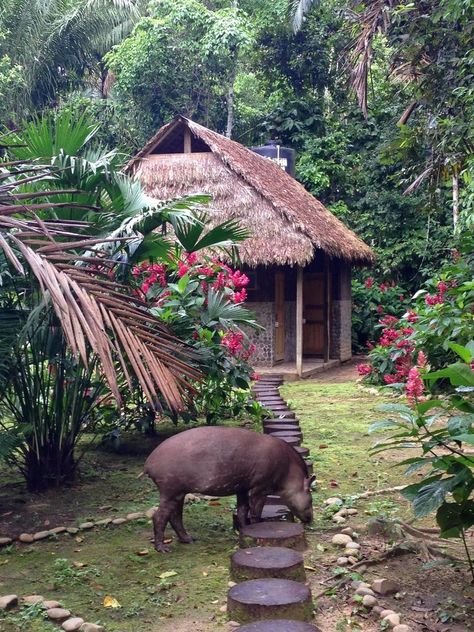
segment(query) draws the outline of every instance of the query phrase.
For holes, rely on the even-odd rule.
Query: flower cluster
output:
[[[256,351],[255,345],[252,344],[246,347],[244,344],[244,335],[240,332],[228,331],[222,336],[221,345],[227,349],[232,356],[238,357],[242,360],[247,361]]]
[[[429,293],[425,295],[425,303],[429,306],[433,306],[439,304],[444,304],[446,299],[445,296],[447,291],[451,288],[456,287],[456,281],[455,280],[448,282],[444,281],[440,281],[437,286],[437,293],[434,295],[429,294]]]

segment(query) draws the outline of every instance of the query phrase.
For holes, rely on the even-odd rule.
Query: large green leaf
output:
[[[443,503],[438,509],[436,515],[437,522],[441,530],[440,537],[445,538],[460,537],[462,532],[474,525],[474,500],[468,500],[461,504],[455,503]]]
[[[474,373],[468,364],[457,362],[441,370],[429,373],[423,377],[427,380],[436,380],[440,378],[448,378],[450,382],[453,386],[474,386]]]

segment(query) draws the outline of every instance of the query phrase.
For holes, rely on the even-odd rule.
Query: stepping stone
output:
[[[84,624],[84,620],[82,618],[78,617],[72,617],[63,622],[63,623],[61,627],[66,632],[75,632],[80,629],[83,624]]]
[[[246,548],[256,546],[281,546],[301,551],[306,550],[306,541],[304,529],[302,523],[286,522],[280,521],[278,522],[263,522],[247,525],[240,530],[239,538],[241,547]]]
[[[265,434],[268,434],[276,432],[284,432],[286,431],[290,433],[295,432],[302,434],[297,424],[264,424],[263,430]]]
[[[275,437],[282,440],[294,447],[298,447],[300,445],[301,441],[299,437],[285,433],[276,433],[280,435],[281,436]],[[275,436],[273,433],[269,436]]]
[[[262,521],[283,520],[288,520],[294,522],[294,516],[290,509],[286,505],[282,504],[276,504],[272,505],[265,505],[262,511],[261,518]]]
[[[238,627],[239,632],[323,632],[317,627],[309,623],[299,621],[284,619],[273,619],[265,621],[260,621]]]
[[[273,436],[279,437],[290,436],[295,437],[301,440],[303,437],[303,433],[298,429],[290,428],[289,430],[285,430],[280,428],[280,429],[273,430],[269,433]]]
[[[309,622],[312,618],[312,603],[310,590],[305,584],[291,580],[271,578],[269,579],[256,579],[243,582],[234,586],[229,590],[227,604],[227,611],[229,618],[242,623],[246,623],[274,618],[286,618]]]
[[[14,594],[12,594],[8,595],[0,596],[0,611],[3,610],[5,611],[15,607],[18,605],[18,596]]]
[[[294,449],[304,458],[308,456],[309,456],[310,452],[308,448],[299,446],[295,446]]]
[[[288,410],[285,411],[273,410],[273,407],[271,410],[274,414],[275,415],[271,419],[283,420],[289,418],[296,419],[296,415],[295,412],[292,412]]]
[[[265,505],[262,511],[261,517],[261,521],[281,521],[285,520],[289,521],[294,522],[294,516],[290,509],[286,505],[282,504],[281,498],[279,504]],[[235,510],[233,513],[233,526],[234,530],[239,531],[239,526],[237,513]]]
[[[267,578],[279,578],[288,579],[296,581],[305,581],[305,572],[302,554],[292,549],[281,547],[254,547],[246,549],[241,549],[232,555],[230,570],[232,581],[240,582],[252,579]]]

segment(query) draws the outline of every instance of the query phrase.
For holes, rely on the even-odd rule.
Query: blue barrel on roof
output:
[[[295,173],[295,150],[280,145],[277,140],[271,140],[264,145],[256,147],[251,147],[252,151],[278,164],[281,168],[294,177]]]

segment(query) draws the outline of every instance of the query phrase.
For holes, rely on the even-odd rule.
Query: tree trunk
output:
[[[232,133],[234,121],[234,87],[237,69],[236,67],[237,63],[237,56],[235,52],[234,57],[234,67],[229,78],[229,82],[227,94],[226,98],[227,104],[227,118],[226,133],[226,137],[230,139],[232,137]]]
[[[38,449],[30,449],[27,455],[26,462],[26,480],[28,492],[39,492],[59,486],[74,479],[76,464],[74,457],[73,450],[66,446],[61,450],[50,449],[50,446],[43,446]]]
[[[453,224],[454,230],[456,233],[458,223],[459,215],[459,173],[457,167],[454,167],[453,172],[452,181],[453,191],[452,189],[453,209]]]

